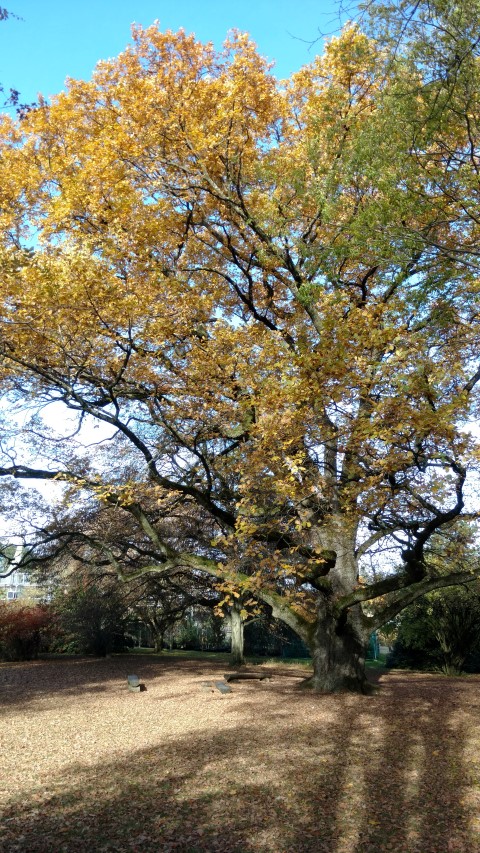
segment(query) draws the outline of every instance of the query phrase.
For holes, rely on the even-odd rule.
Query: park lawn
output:
[[[0,851],[29,853],[103,851],[155,853],[209,851],[351,853],[417,853],[480,852],[480,676],[448,679],[440,675],[399,672],[370,672],[379,682],[379,692],[369,697],[353,695],[319,696],[298,689],[306,669],[288,665],[272,667],[273,681],[237,682],[226,697],[208,685],[228,671],[224,662],[216,660],[134,655],[101,660],[87,658],[0,664]],[[126,688],[126,675],[138,673],[147,691],[133,694]]]
[[[218,661],[228,666],[231,659],[231,655],[229,651],[214,652],[199,650],[191,650],[181,649],[165,650],[161,652],[155,652],[152,648],[144,647],[132,648],[129,653],[136,656],[138,654],[150,656],[175,657],[193,660]],[[307,667],[311,668],[311,658],[301,658],[257,656],[252,655],[244,657],[247,665],[260,665],[265,664],[269,666],[282,666],[294,664],[298,667]],[[367,665],[371,662],[367,660]]]

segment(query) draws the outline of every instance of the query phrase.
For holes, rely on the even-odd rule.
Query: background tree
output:
[[[395,619],[395,643],[389,659],[390,665],[398,666],[437,667],[447,674],[460,674],[467,662],[469,667],[477,665],[480,637],[480,588],[477,580],[464,585],[436,591],[419,599]],[[478,547],[472,526],[456,524],[451,530],[447,527],[431,539],[426,557],[430,572],[439,575],[471,567],[473,575],[479,560]]]
[[[226,624],[225,619],[217,615],[210,609],[195,606],[188,610],[184,617],[175,627],[172,633],[172,645],[177,648],[206,651],[227,651],[229,645],[225,630]]]
[[[416,29],[419,16],[434,14],[449,57],[480,23],[479,3],[465,0],[451,10],[443,3],[417,3],[400,41],[391,39],[407,8],[372,5],[375,26],[367,33],[351,24],[310,64],[280,86],[246,35],[234,34],[219,54],[188,35],[135,30],[135,44],[116,60],[100,65],[90,83],[72,81],[67,92],[15,123],[4,118],[0,153],[3,299],[1,388],[10,406],[39,405],[28,427],[30,447],[23,459],[12,442],[0,470],[2,476],[68,482],[70,502],[99,502],[139,538],[124,567],[112,547],[104,546],[105,560],[124,578],[146,573],[205,572],[261,602],[300,635],[311,651],[314,665],[312,684],[317,690],[365,689],[364,654],[370,632],[430,590],[472,579],[472,567],[439,575],[424,557],[429,541],[440,529],[479,510],[465,484],[476,464],[477,445],[465,427],[478,411],[478,159],[479,71],[476,42],[452,73],[431,46],[430,29]],[[78,427],[93,420],[113,430],[97,454],[82,453],[74,435],[56,436],[41,424],[40,410],[53,401],[77,417]],[[377,582],[361,583],[358,564],[379,552],[398,569]]]
[[[465,668],[466,661],[470,660],[470,667],[478,668],[480,648],[480,591],[477,583],[464,587],[454,588],[431,593],[417,601],[403,612],[399,621],[397,638],[388,664],[395,666],[412,666],[422,668],[440,668],[446,675],[460,675]]]
[[[101,656],[117,651],[124,651],[128,644],[127,633],[129,618],[128,604],[117,585],[96,583],[86,578],[77,577],[66,590],[59,590],[51,605],[51,609],[55,615],[59,629],[63,635],[57,642],[57,647],[64,651]]]
[[[266,615],[249,620],[245,627],[245,651],[248,656],[262,656],[288,658],[307,658],[309,654],[308,649],[299,637],[285,624]]]
[[[213,589],[208,575],[178,573],[169,577],[150,575],[142,576],[132,584],[129,592],[133,612],[148,627],[151,634],[156,652],[161,652],[165,645],[165,636],[172,633],[174,626],[182,622],[191,610],[205,609],[213,617],[213,610],[221,596]]]

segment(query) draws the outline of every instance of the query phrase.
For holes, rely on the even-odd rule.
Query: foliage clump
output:
[[[127,635],[127,628],[129,616],[125,601],[119,590],[114,588],[102,589],[100,585],[77,583],[64,592],[59,592],[52,605],[59,631],[54,647],[56,651],[103,656],[111,653],[124,651],[127,645],[131,644]]]
[[[389,666],[428,669],[438,669],[448,675],[458,675],[464,671],[480,671],[480,588],[477,583],[474,588],[460,587],[447,589],[432,593],[418,600],[404,611],[401,617],[396,641],[388,661]]]
[[[18,661],[29,660],[37,658],[42,646],[45,646],[52,632],[52,615],[48,608],[40,605],[30,606],[22,605],[16,602],[0,605],[0,659],[8,661]]]

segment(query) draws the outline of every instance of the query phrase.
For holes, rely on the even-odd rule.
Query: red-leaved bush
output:
[[[52,618],[48,608],[38,605],[22,605],[16,602],[0,604],[0,659],[12,661],[33,659],[37,657],[43,641],[47,636],[51,627]]]

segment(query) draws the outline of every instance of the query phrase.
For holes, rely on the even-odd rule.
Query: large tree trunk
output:
[[[230,659],[232,664],[237,666],[244,663],[244,624],[240,612],[242,607],[240,602],[235,601],[232,606],[230,615],[231,621],[231,654]]]
[[[367,680],[365,670],[365,653],[371,629],[367,624],[360,605],[342,609],[339,605],[358,585],[358,567],[355,552],[355,528],[346,524],[342,518],[334,517],[328,527],[323,527],[316,538],[307,544],[335,555],[335,564],[319,579],[325,583],[317,585],[318,599],[315,621],[303,617],[280,596],[263,594],[263,600],[271,607],[273,616],[288,625],[308,646],[312,659],[314,674],[302,684],[320,693],[348,691],[370,693],[373,689]]]
[[[365,669],[365,657],[368,632],[365,627],[362,611],[358,605],[338,614],[335,610],[335,602],[352,591],[358,582],[358,566],[355,554],[355,527],[346,524],[344,518],[332,517],[330,526],[322,531],[322,544],[336,554],[335,564],[328,576],[331,584],[330,593],[319,599],[316,624],[310,633],[310,650],[313,662],[314,676],[306,683],[318,692],[328,692],[351,691],[365,693],[371,690],[366,678]]]
[[[320,605],[317,624],[311,636],[310,648],[314,672],[313,676],[303,684],[318,692],[335,692],[348,691],[366,693],[371,691],[365,672],[365,658],[366,638],[362,623],[361,611],[353,609],[349,613],[338,618],[331,614],[327,606]]]

